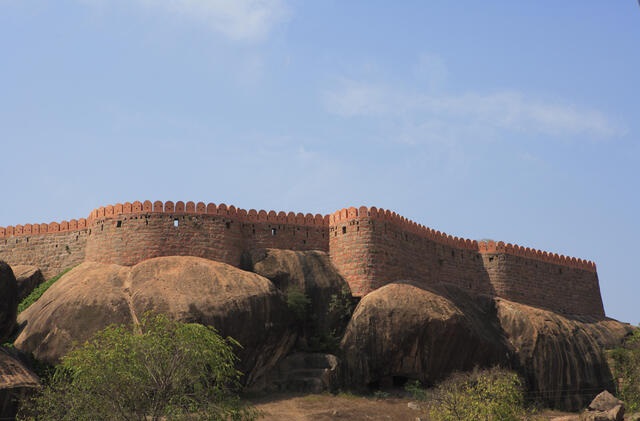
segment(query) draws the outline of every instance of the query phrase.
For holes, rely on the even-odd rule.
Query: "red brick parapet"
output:
[[[99,219],[116,217],[120,215],[161,213],[175,215],[218,215],[242,222],[270,222],[306,226],[328,226],[329,220],[328,216],[323,216],[319,214],[314,215],[310,213],[305,214],[290,212],[286,213],[282,211],[278,212],[252,209],[248,210],[237,208],[232,205],[208,203],[200,202],[196,203],[192,201],[187,202],[179,201],[175,202],[171,201],[164,202],[158,201],[153,202],[147,201],[142,202],[136,201],[132,203],[129,202],[97,208],[90,213],[88,221]]]
[[[303,226],[328,226],[329,222],[328,216],[287,212],[280,212],[250,209],[246,210],[223,204],[217,205],[213,203],[206,204],[202,202],[195,203],[191,201],[185,203],[181,201],[174,202],[170,201],[165,202],[159,201],[152,202],[147,200],[143,202],[138,201],[101,207],[92,211],[87,218],[76,220],[38,224],[30,224],[0,227],[0,238],[45,234],[72,231],[85,229],[96,219],[113,218],[123,215],[161,213],[175,215],[189,214],[198,215],[222,215],[241,222],[270,222]]]
[[[427,227],[405,218],[392,211],[370,207],[362,206],[358,208],[353,207],[341,209],[329,215],[329,224],[333,226],[339,223],[360,219],[369,219],[381,221],[387,221],[399,227],[406,232],[414,234],[420,237],[429,239],[435,242],[460,249],[473,250],[483,254],[502,253],[588,271],[596,272],[596,266],[594,262],[573,257],[569,257],[557,254],[503,242],[487,241],[478,241],[456,237]]]

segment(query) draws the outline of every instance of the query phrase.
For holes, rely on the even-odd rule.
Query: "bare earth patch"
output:
[[[266,421],[275,421],[290,420],[294,421],[353,420],[374,420],[413,421],[417,418],[426,419],[423,411],[410,409],[408,405],[413,399],[392,397],[381,399],[345,394],[332,395],[328,394],[314,394],[304,395],[281,394],[257,398],[249,399],[264,416],[260,419]],[[569,413],[554,411],[540,413],[541,419],[550,419],[564,415],[572,415]]]

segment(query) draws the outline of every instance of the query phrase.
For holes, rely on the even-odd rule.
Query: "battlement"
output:
[[[112,218],[121,215],[150,214],[193,215],[214,215],[227,217],[242,222],[270,222],[280,224],[291,224],[303,226],[328,226],[329,220],[328,216],[298,213],[290,212],[286,213],[282,211],[278,212],[252,209],[248,210],[237,208],[232,205],[208,203],[190,201],[186,202],[180,201],[175,202],[171,201],[164,202],[160,201],[151,202],[147,200],[143,202],[137,201],[97,208],[91,212],[88,218],[89,221],[105,218]]]
[[[441,283],[449,283],[474,292],[503,298],[568,314],[604,317],[595,263],[589,261],[502,242],[471,240],[450,235],[414,222],[392,211],[374,207],[345,208],[328,215],[237,208],[232,205],[187,201],[152,201],[147,200],[114,204],[93,209],[87,218],[67,221],[0,227],[0,259],[12,264],[29,264],[39,266],[48,277],[66,268],[85,261],[133,265],[149,258],[172,255],[191,255],[241,266],[244,254],[254,249],[275,248],[294,250],[321,250],[329,253],[333,263],[349,284],[354,295],[362,296],[390,282],[407,279],[429,286]]]
[[[507,254],[578,269],[596,272],[596,266],[594,262],[530,248],[503,242],[490,240],[479,241],[461,238],[438,231],[412,221],[392,211],[370,207],[362,206],[358,208],[352,207],[342,209],[329,215],[329,224],[333,225],[366,218],[379,221],[386,221],[395,225],[402,230],[444,245],[460,249],[472,250],[484,254],[492,253]]]

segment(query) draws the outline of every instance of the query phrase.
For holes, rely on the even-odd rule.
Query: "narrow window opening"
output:
[[[274,236],[275,236],[277,231],[276,228],[271,228],[271,235]]]
[[[302,241],[303,244],[306,244],[306,240],[304,238]]]
[[[252,233],[254,236],[256,232],[255,229],[252,229]]]
[[[347,230],[346,226],[343,226],[342,229],[342,234],[346,234]]]
[[[231,223],[230,222],[226,222],[226,228],[229,229],[230,229],[231,225]]]
[[[121,228],[122,224],[122,221],[117,221],[116,226],[116,228]]]
[[[173,226],[177,228],[178,226],[179,228],[179,219],[177,218],[176,217],[173,221]]]
[[[451,252],[451,256],[454,257],[455,257],[455,251],[452,250]]]
[[[104,229],[104,225],[102,223],[101,227],[101,231],[105,230]]]
[[[494,259],[494,257],[489,257],[489,261],[492,262]]]

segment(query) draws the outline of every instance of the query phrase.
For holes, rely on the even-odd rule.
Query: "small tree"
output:
[[[627,338],[622,346],[610,351],[610,356],[612,360],[614,376],[617,380],[617,396],[624,401],[629,411],[636,411],[640,409],[640,329],[635,329],[632,334]]]
[[[236,359],[231,347],[238,344],[234,339],[222,339],[213,328],[197,324],[187,324],[174,321],[163,315],[146,315],[135,330],[128,326],[110,326],[65,357],[55,371],[49,383],[38,396],[25,404],[20,413],[20,419],[39,420],[92,420],[99,419],[122,420],[196,419],[203,420],[247,420],[256,418],[255,410],[243,408],[234,392],[241,374],[233,367]]]

